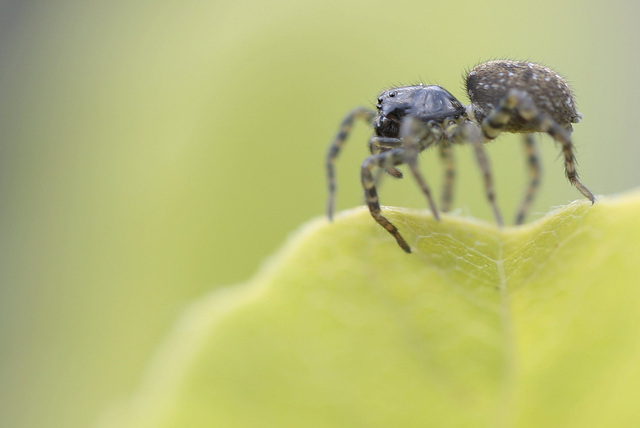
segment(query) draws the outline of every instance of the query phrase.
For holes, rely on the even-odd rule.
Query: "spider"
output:
[[[444,183],[441,198],[442,212],[449,211],[452,199],[455,170],[452,149],[453,144],[471,144],[483,177],[485,192],[498,225],[503,226],[502,216],[496,202],[492,173],[482,144],[495,139],[503,132],[523,134],[529,177],[528,187],[518,210],[515,223],[522,223],[536,194],[540,180],[540,164],[532,133],[541,132],[549,134],[562,148],[566,177],[593,204],[596,196],[579,180],[571,137],[572,123],[578,123],[583,116],[576,110],[574,95],[566,81],[553,70],[535,63],[507,60],[494,60],[477,65],[467,73],[465,85],[471,103],[466,107],[444,88],[436,85],[418,85],[393,88],[383,91],[377,100],[376,111],[360,107],[347,114],[329,148],[326,159],[326,165],[329,193],[327,207],[328,218],[332,220],[336,186],[334,163],[351,130],[355,119],[364,120],[373,127],[374,134],[369,140],[370,156],[363,161],[361,168],[361,180],[367,205],[373,218],[395,238],[398,244],[405,252],[410,253],[411,249],[396,227],[382,215],[376,185],[382,171],[400,179],[404,175],[395,167],[406,164],[426,198],[435,219],[439,221],[439,213],[427,182],[418,168],[418,153],[432,146],[438,146],[445,168]]]

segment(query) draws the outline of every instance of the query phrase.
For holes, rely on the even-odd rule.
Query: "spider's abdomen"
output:
[[[559,75],[551,69],[535,63],[506,60],[495,60],[480,64],[471,69],[466,78],[466,89],[472,104],[473,114],[480,123],[493,110],[498,107],[511,89],[515,89],[526,93],[539,110],[547,114],[560,125],[570,128],[570,124],[579,122],[581,116],[576,109],[574,94],[567,82]],[[502,130],[508,132],[534,132],[539,130],[533,125],[516,116]]]

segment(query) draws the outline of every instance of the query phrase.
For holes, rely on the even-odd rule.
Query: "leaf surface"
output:
[[[322,218],[305,225],[250,282],[213,293],[192,305],[156,356],[139,391],[104,426],[168,427],[640,427],[637,399],[640,394],[640,193],[613,198],[602,198],[594,205],[584,201],[574,202],[527,226],[500,229],[488,224],[449,215],[436,223],[428,213],[386,207],[383,212],[397,225],[415,251],[409,255],[400,250],[391,236],[374,222],[363,207],[341,214],[332,225]]]

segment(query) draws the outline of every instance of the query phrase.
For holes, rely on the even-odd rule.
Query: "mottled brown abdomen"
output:
[[[535,63],[506,60],[495,60],[477,65],[468,73],[466,81],[466,89],[473,106],[473,112],[479,123],[493,110],[498,107],[503,99],[512,88],[526,93],[538,109],[547,114],[559,124],[570,129],[572,124],[580,121],[581,116],[576,109],[574,94],[567,82],[559,75],[551,69]],[[527,123],[521,118],[516,116],[502,130],[506,132],[538,132],[534,124]]]

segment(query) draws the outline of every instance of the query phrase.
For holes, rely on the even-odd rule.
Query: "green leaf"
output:
[[[307,225],[248,283],[216,292],[191,306],[158,354],[137,394],[107,421],[104,426],[163,427],[640,427],[640,279],[640,193],[614,198],[602,198],[594,205],[584,201],[575,202],[528,226],[503,228],[449,215],[436,223],[428,213],[392,208],[383,208],[415,250],[406,255],[362,207],[342,214],[332,225],[322,218]]]

